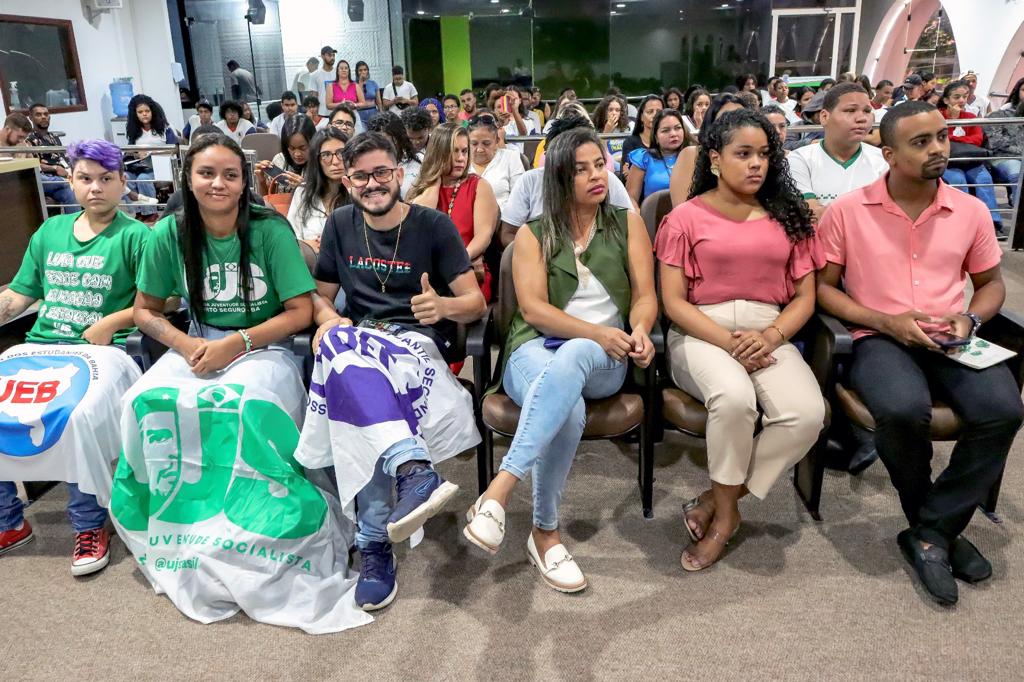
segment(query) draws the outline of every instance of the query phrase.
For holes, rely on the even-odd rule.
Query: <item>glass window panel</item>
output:
[[[852,64],[853,59],[852,46],[855,26],[853,14],[848,13],[841,15],[840,23],[839,62],[837,74],[847,72],[856,71]]]
[[[835,16],[830,14],[813,15],[781,16],[778,19],[778,29],[776,53],[776,73],[781,74],[788,72],[792,76],[831,76],[833,72],[833,42],[835,26]]]
[[[0,85],[8,112],[18,109],[27,109],[30,104],[37,102],[45,103],[53,112],[86,110],[85,96],[71,21],[7,16],[0,20]]]
[[[915,71],[932,71],[941,83],[957,78],[961,72],[954,36],[948,18],[940,8],[931,18],[922,33],[915,46],[908,68]]]

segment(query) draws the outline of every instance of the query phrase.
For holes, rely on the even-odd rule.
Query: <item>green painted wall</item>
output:
[[[442,57],[445,93],[458,94],[461,90],[472,86],[469,20],[469,16],[456,16],[440,18],[441,30]]]

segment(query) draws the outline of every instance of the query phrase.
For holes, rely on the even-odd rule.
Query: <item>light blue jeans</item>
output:
[[[44,195],[61,205],[61,209],[62,213],[71,214],[80,210],[76,197],[67,180],[55,174],[47,173],[41,173],[42,184]]]
[[[586,419],[584,399],[597,399],[612,395],[620,389],[625,379],[628,365],[611,358],[598,343],[587,339],[571,339],[555,350],[544,348],[544,337],[523,343],[509,358],[503,376],[503,386],[506,393],[522,410],[516,434],[500,468],[523,480],[528,473],[533,475],[533,525],[543,530],[558,529],[558,512],[565,483],[584,430]]]
[[[1022,164],[1020,160],[1014,159],[1006,159],[989,162],[992,168],[992,173],[997,182],[1012,184],[1009,193],[1015,206],[1018,205],[1018,189],[1017,185],[1021,170]]]
[[[1002,226],[1002,216],[999,212],[994,189],[991,185],[993,181],[992,176],[984,162],[966,169],[948,167],[942,178],[949,184],[983,184],[988,186],[970,187],[956,187],[962,191],[973,194],[984,203],[991,213],[992,218],[997,228]]]
[[[356,496],[357,522],[356,545],[361,548],[370,542],[388,542],[387,521],[393,509],[393,490],[398,467],[402,464],[415,460],[429,461],[429,456],[415,439],[407,438],[392,445],[379,457],[372,478]]]
[[[79,533],[104,527],[109,514],[98,502],[95,496],[80,491],[77,484],[67,483],[69,498],[67,508],[68,516],[75,532]],[[13,482],[0,481],[0,531],[10,530],[20,526],[24,518],[24,503],[17,497],[16,486]]]
[[[127,172],[128,184],[129,189],[134,191],[141,195],[153,198],[157,196],[155,184],[154,183],[155,177],[154,173],[150,172],[137,173]],[[132,208],[131,211],[138,215],[151,215],[155,214],[160,210],[156,207],[150,206],[145,206],[140,208]],[[149,182],[138,182],[140,179]]]

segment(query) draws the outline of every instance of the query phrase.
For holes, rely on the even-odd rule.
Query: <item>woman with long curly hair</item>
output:
[[[812,213],[791,179],[781,141],[771,123],[762,115],[745,109],[725,113],[704,133],[689,201],[674,208],[660,227],[657,240],[663,303],[673,325],[667,336],[670,373],[675,384],[704,403],[708,410],[707,447],[711,487],[684,506],[684,525],[693,542],[682,554],[681,565],[688,571],[702,570],[716,562],[740,524],[738,501],[749,493],[762,500],[780,475],[807,453],[818,437],[824,421],[824,401],[813,374],[790,339],[803,327],[815,309],[815,270],[824,265],[823,252],[816,238]],[[760,409],[761,432],[754,435]]]

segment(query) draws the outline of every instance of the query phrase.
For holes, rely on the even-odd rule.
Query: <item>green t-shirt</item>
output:
[[[315,284],[302,256],[293,232],[283,218],[262,217],[251,220],[249,225],[250,235],[252,286],[250,301],[250,314],[246,314],[239,278],[240,244],[237,233],[221,239],[207,235],[203,266],[206,271],[204,296],[205,304],[205,324],[228,329],[252,327],[282,312],[282,301],[315,290]],[[138,289],[151,297],[166,298],[173,295],[188,296],[183,255],[179,245],[176,219],[172,214],[156,223],[143,255],[138,282]]]
[[[112,222],[103,232],[86,242],[79,241],[74,235],[74,224],[81,212],[55,216],[45,221],[32,237],[21,266],[10,287],[15,292],[37,299],[42,299],[36,321],[26,336],[26,341],[32,343],[87,343],[82,337],[85,330],[101,318],[132,306],[136,291],[136,276],[142,254],[150,233],[146,226],[119,211]],[[135,328],[131,327],[115,332],[111,343],[120,344]]]

